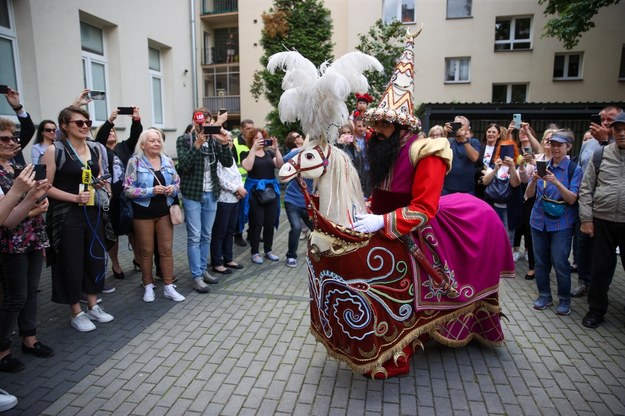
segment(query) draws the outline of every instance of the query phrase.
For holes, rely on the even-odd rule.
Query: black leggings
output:
[[[259,254],[259,248],[261,231],[262,229],[263,237],[264,253],[272,252],[272,248],[274,233],[274,228],[277,217],[277,212],[279,201],[278,197],[272,202],[266,205],[261,205],[253,195],[250,196],[249,219],[251,255]]]

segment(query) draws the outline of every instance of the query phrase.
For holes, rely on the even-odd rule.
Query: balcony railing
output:
[[[203,0],[202,5],[202,14],[220,14],[227,13],[238,12],[238,0]]]
[[[210,110],[212,113],[217,114],[220,108],[225,108],[229,113],[236,114],[240,114],[240,96],[213,96],[209,97],[203,97],[203,106]]]
[[[207,65],[222,64],[227,63],[227,51],[228,47],[224,46],[215,46],[217,47],[205,48],[203,49],[202,58],[202,65]],[[238,47],[234,47],[235,51],[234,57],[235,61],[238,61]]]

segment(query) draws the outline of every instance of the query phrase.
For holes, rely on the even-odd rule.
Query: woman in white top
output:
[[[220,181],[221,191],[218,200],[218,204],[215,221],[212,229],[210,250],[211,252],[211,262],[213,272],[221,274],[231,274],[233,269],[242,269],[243,266],[233,261],[233,238],[239,214],[239,201],[246,196],[247,192],[244,187],[241,174],[235,161],[231,167],[225,168],[219,162],[217,168],[217,173]],[[228,132],[228,142],[231,152],[233,148],[233,140],[232,135]]]
[[[50,145],[54,142],[56,135],[57,127],[55,122],[51,120],[43,120],[38,126],[36,134],[35,143],[32,147],[31,152],[31,158],[33,164],[38,164],[40,158],[45,152],[49,145]]]

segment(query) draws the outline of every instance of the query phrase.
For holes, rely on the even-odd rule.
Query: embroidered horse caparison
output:
[[[307,264],[309,282],[311,315],[311,331],[318,341],[324,344],[329,354],[346,363],[356,372],[369,373],[376,378],[383,378],[407,372],[410,356],[430,338],[449,346],[460,347],[475,339],[489,345],[502,343],[504,337],[501,326],[498,293],[500,277],[514,276],[513,262],[501,253],[509,243],[500,220],[488,205],[474,197],[458,194],[440,197],[438,214],[411,234],[395,240],[388,239],[380,232],[372,234],[354,232],[351,227],[357,215],[367,212],[357,174],[348,157],[339,149],[319,140],[313,140],[306,144],[298,156],[280,170],[280,180],[287,181],[296,178],[303,188],[314,229],[309,238]],[[316,180],[317,196],[311,196],[300,176]]]

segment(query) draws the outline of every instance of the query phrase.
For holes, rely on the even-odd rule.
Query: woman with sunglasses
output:
[[[37,294],[43,262],[43,251],[48,245],[48,238],[45,231],[45,222],[42,215],[47,209],[48,203],[45,197],[47,180],[43,179],[37,186],[38,192],[29,192],[24,200],[29,207],[20,214],[14,213],[7,218],[0,230],[0,257],[2,264],[0,275],[3,291],[3,298],[0,307],[0,372],[17,372],[24,369],[24,363],[11,355],[10,348],[12,335],[17,322],[22,342],[22,352],[44,358],[54,355],[52,349],[38,341],[36,335],[37,313]],[[0,188],[2,195],[8,194],[16,183],[21,168],[10,162],[18,145],[19,140],[15,136],[15,125],[11,120],[0,118]],[[32,165],[29,165],[29,172],[32,172]]]
[[[35,143],[32,147],[31,152],[31,159],[33,164],[38,164],[41,157],[45,152],[50,145],[54,142],[56,136],[56,132],[57,128],[55,122],[51,120],[43,120],[38,126],[36,134]]]
[[[97,295],[103,290],[105,273],[105,240],[102,211],[94,199],[94,189],[108,186],[106,181],[98,180],[102,172],[102,156],[94,142],[88,143],[92,122],[87,112],[80,107],[70,106],[61,111],[58,118],[58,123],[62,136],[54,145],[49,147],[41,160],[47,165],[47,177],[52,186],[49,191],[50,205],[47,217],[47,229],[51,245],[47,255],[47,262],[52,265],[52,302],[71,305],[71,326],[81,332],[93,331],[96,327],[91,320],[103,323],[113,321],[113,316],[104,312],[97,303]],[[79,303],[82,293],[86,294],[88,306],[87,314],[83,311]],[[57,167],[56,148],[64,153],[65,161]],[[111,231],[107,236],[107,242],[115,241]]]

